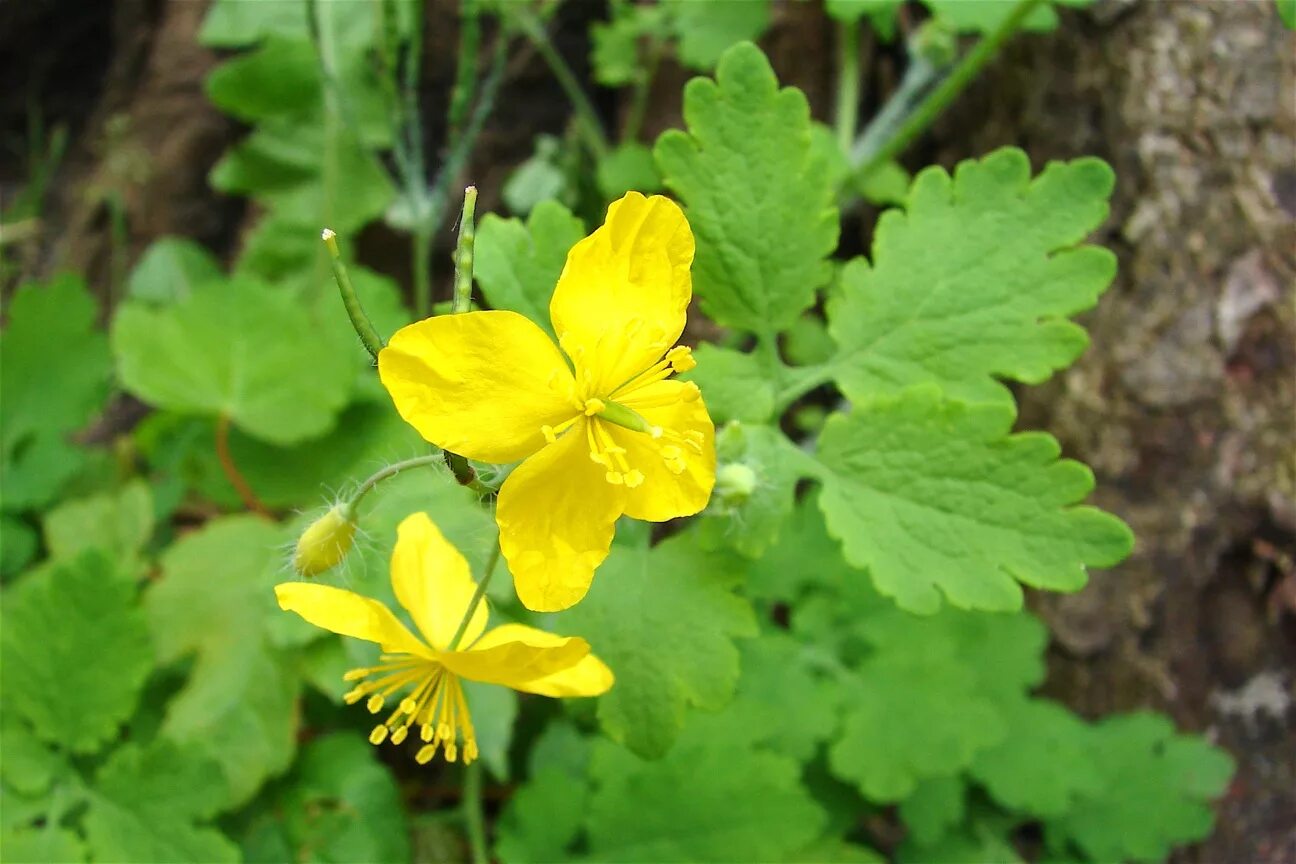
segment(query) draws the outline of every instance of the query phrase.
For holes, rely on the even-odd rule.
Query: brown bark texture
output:
[[[1169,712],[1183,728],[1203,731],[1234,753],[1240,768],[1211,839],[1179,856],[1186,861],[1296,861],[1296,284],[1296,36],[1282,28],[1269,0],[1100,0],[1087,10],[1066,10],[1058,33],[1021,35],[904,160],[909,166],[952,164],[1007,144],[1023,147],[1037,164],[1089,154],[1109,160],[1119,176],[1111,216],[1097,238],[1121,257],[1117,283],[1086,320],[1093,346],[1075,366],[1044,386],[1020,390],[1022,428],[1047,429],[1097,474],[1097,503],[1127,519],[1139,537],[1134,557],[1073,596],[1036,595],[1031,602],[1054,631],[1048,692],[1090,717],[1146,706]],[[205,100],[201,82],[220,58],[195,42],[207,3],[122,0],[110,5],[51,2],[0,7],[0,68],[19,84],[0,96],[0,122],[8,145],[25,132],[33,92],[72,135],[42,218],[45,233],[27,273],[79,269],[109,298],[146,244],[165,234],[189,235],[230,256],[253,213],[209,189],[206,174],[240,129]],[[494,208],[507,169],[528,155],[534,134],[560,132],[569,107],[535,54],[525,52],[515,60],[470,170],[486,210]],[[819,4],[777,0],[773,28],[763,42],[782,81],[805,89],[818,118],[830,119],[835,35]],[[454,2],[428,2],[429,59],[425,76],[429,116],[440,117],[453,68]],[[873,43],[866,46],[865,118],[895,84],[903,63],[902,50]],[[603,16],[602,4],[581,2],[565,6],[555,37],[560,50],[585,73],[587,21]],[[646,124],[649,133],[679,124],[680,89],[688,74],[667,61],[655,85]],[[401,278],[409,258],[399,239],[378,229],[361,244],[370,264]],[[0,183],[7,192],[25,179],[11,145],[0,165]],[[843,248],[865,249],[869,219],[844,222]],[[610,121],[625,107],[604,92],[596,98]]]

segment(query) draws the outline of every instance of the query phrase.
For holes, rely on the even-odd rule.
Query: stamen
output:
[[[578,414],[561,423],[556,428],[545,424],[541,428],[542,433],[548,444],[556,443],[558,437],[565,433],[581,416]],[[584,410],[582,406],[578,406],[579,410]]]
[[[370,743],[377,746],[383,743],[387,736],[388,732],[388,728],[385,724],[381,724],[373,728],[369,736]]]
[[[402,725],[392,731],[390,739],[393,745],[398,745],[402,743],[407,736],[408,728],[407,726]]]
[[[437,743],[432,743],[424,746],[418,751],[415,757],[416,762],[421,765],[425,765],[433,759],[437,749]]]
[[[384,702],[384,696],[376,694],[370,697],[366,705],[368,711],[372,714],[376,714],[382,709]]]
[[[596,398],[590,398],[585,401],[583,410],[586,417],[591,417],[603,413],[607,407],[603,400]]]

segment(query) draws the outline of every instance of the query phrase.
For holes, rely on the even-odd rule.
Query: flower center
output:
[[[385,662],[377,666],[352,670],[343,677],[347,681],[364,680],[344,696],[346,704],[354,704],[367,697],[366,706],[372,715],[381,712],[387,698],[399,692],[407,693],[387,719],[372,730],[368,740],[376,746],[388,739],[396,746],[404,742],[413,726],[418,725],[423,745],[414,757],[420,765],[431,761],[439,747],[443,747],[446,760],[453,763],[458,755],[458,741],[463,738],[463,764],[470,764],[479,754],[466,700],[459,679],[438,663],[409,655],[384,655],[380,658]]]
[[[618,445],[609,428],[609,424],[644,435],[670,472],[679,475],[687,469],[687,456],[690,452],[700,454],[704,440],[702,432],[695,430],[680,432],[653,424],[639,412],[696,400],[701,393],[693,382],[685,382],[681,389],[655,395],[644,393],[645,389],[678,373],[688,371],[697,365],[688,346],[676,346],[666,353],[657,363],[625,382],[603,397],[574,398],[572,406],[579,412],[556,426],[544,425],[541,430],[547,442],[553,443],[579,421],[585,419],[585,430],[590,458],[605,469],[605,478],[610,484],[636,488],[645,481],[644,473],[630,464],[626,448]],[[633,401],[633,409],[625,403]]]

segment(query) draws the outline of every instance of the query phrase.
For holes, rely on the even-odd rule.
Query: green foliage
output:
[[[1178,735],[1167,718],[1147,712],[1107,718],[1093,729],[1095,739],[1089,754],[1101,778],[1100,793],[1086,796],[1064,816],[1046,822],[1049,842],[1061,852],[1063,841],[1069,841],[1095,861],[1126,859],[1149,860],[1163,859],[1175,844],[1201,840],[1209,834],[1213,816],[1207,802],[1224,793],[1234,769],[1233,759],[1200,738]]]
[[[1152,860],[1205,835],[1233,767],[1225,754],[1148,713],[1088,722],[1032,692],[1044,681],[1045,628],[1021,609],[1022,586],[1077,591],[1089,567],[1115,564],[1131,545],[1123,522],[1082,503],[1094,480],[1044,433],[1017,433],[1010,384],[1037,384],[1076,360],[1088,337],[1070,318],[1094,305],[1113,277],[1113,256],[1082,242],[1106,217],[1113,176],[1097,159],[1051,164],[1037,175],[1016,149],[911,177],[895,162],[853,177],[835,131],[811,120],[804,94],[778,83],[753,39],[769,25],[770,2],[615,3],[592,35],[592,69],[598,83],[647,93],[661,52],[716,75],[686,86],[685,125],[643,145],[632,103],[621,139],[587,154],[574,136],[542,137],[502,193],[522,221],[485,213],[478,227],[474,271],[488,306],[520,312],[548,331],[550,293],[586,222],[627,189],[669,190],[683,202],[698,242],[694,278],[702,309],[728,332],[697,348],[696,380],[718,428],[716,490],[702,515],[655,529],[626,520],[585,601],[556,618],[523,611],[501,569],[488,589],[495,623],[515,620],[586,638],[618,679],[603,697],[560,703],[490,685],[466,687],[488,783],[511,790],[489,830],[499,861],[883,861],[870,843],[903,834],[897,861],[1019,861],[1022,829],[1043,833],[1043,860]],[[422,176],[395,195],[385,152],[406,131],[395,83],[412,61],[397,48],[414,34],[417,3],[215,1],[201,29],[204,45],[235,50],[206,80],[212,103],[252,129],[213,169],[211,182],[261,214],[228,267],[194,241],[164,237],[143,254],[113,315],[111,354],[89,292],[75,276],[17,289],[0,349],[1,572],[6,576],[0,644],[6,707],[0,725],[0,857],[7,861],[442,860],[461,854],[459,766],[418,766],[398,747],[390,764],[363,740],[370,717],[341,701],[343,671],[375,662],[377,647],[328,635],[277,609],[273,592],[301,527],[371,471],[429,448],[396,414],[338,306],[318,232],[328,223],[348,251],[368,226],[413,227]],[[399,521],[424,510],[481,575],[498,539],[488,507],[442,468],[421,468],[384,482],[360,505],[358,546],[324,580],[396,606],[387,568]],[[410,320],[395,282],[348,261],[361,301],[384,336]],[[840,204],[885,204],[868,259],[834,262]],[[112,451],[79,443],[116,383],[152,411],[139,425],[105,424]],[[981,34],[998,27],[1013,4],[928,1],[926,7],[953,29]],[[827,0],[829,15],[891,33],[899,0]],[[235,471],[270,512],[241,514]],[[1026,26],[1052,26],[1057,14],[1043,3]],[[507,6],[482,3],[474,12],[512,21]],[[688,339],[715,331],[693,318]],[[492,483],[511,467],[480,466]]]
[[[43,285],[31,283],[19,288],[7,306],[8,321],[0,345],[0,470],[4,474],[3,511],[12,513],[48,505],[77,471],[84,458],[66,443],[67,436],[87,423],[103,403],[111,371],[106,337],[95,329],[97,306],[79,277],[64,274]]]
[[[684,114],[689,132],[668,131],[659,138],[654,152],[667,186],[682,199],[698,245],[693,268],[694,285],[704,310],[719,323],[763,334],[787,328],[814,300],[815,290],[828,280],[831,270],[825,259],[838,241],[838,215],[832,204],[833,190],[816,149],[812,147],[809,110],[803,93],[791,88],[780,89],[767,60],[755,46],[746,43],[728,50],[718,66],[716,81],[700,78],[690,81],[685,90]]]
[[[112,736],[133,711],[152,662],[147,623],[134,604],[135,586],[112,559],[96,551],[87,551],[76,558],[29,574],[4,591],[4,628],[0,638],[6,705],[30,723],[39,738],[77,752],[94,752]]]
[[[673,31],[678,35],[678,55],[683,65],[706,72],[714,67],[728,48],[736,43],[758,38],[768,26],[770,14],[770,0],[731,0],[715,3],[699,3],[688,0],[663,0],[663,4],[670,17]]]
[[[224,284],[207,286],[180,303],[159,310],[128,303],[120,308],[113,324],[113,346],[123,384],[131,392],[157,406],[182,413],[227,417],[251,434],[271,443],[287,445],[326,432],[344,403],[352,366],[326,341],[316,340],[314,323],[300,312],[300,299],[248,279],[236,279]]]
[[[1115,275],[1115,255],[1104,249],[1076,245],[1105,219],[1114,177],[1107,166],[1094,158],[1052,164],[1032,181],[1028,159],[1020,150],[1003,149],[981,160],[961,163],[952,179],[939,167],[921,171],[908,192],[904,211],[890,210],[881,217],[874,242],[872,266],[858,258],[844,269],[841,296],[829,305],[830,330],[842,351],[831,364],[844,393],[856,400],[896,393],[915,383],[933,382],[954,398],[1010,404],[1011,395],[996,377],[1037,384],[1074,360],[1088,344],[1084,330],[1066,318],[1091,307]],[[935,243],[941,247],[941,255],[921,254]]]
[[[568,250],[585,235],[584,223],[557,201],[543,201],[530,211],[525,224],[519,219],[503,219],[494,214],[486,214],[478,227],[475,252],[478,259],[474,272],[484,295],[493,308],[510,310],[525,315],[553,336],[549,312],[549,300],[565,263]]]
[[[130,743],[117,750],[97,772],[85,821],[87,840],[95,852],[96,860],[119,861],[238,861],[237,848],[218,831],[194,824],[216,813],[223,799],[218,767],[188,754],[170,742],[159,741],[146,748]]]
[[[736,572],[727,555],[700,550],[690,537],[680,537],[650,548],[642,544],[615,546],[583,602],[563,616],[564,631],[585,637],[617,676],[616,686],[599,700],[598,717],[607,735],[645,757],[657,757],[667,752],[684,724],[688,705],[716,711],[730,700],[739,672],[738,654],[733,638],[754,635],[754,624],[749,606],[732,593]]]
[[[375,760],[375,750],[361,738],[341,733],[320,738],[305,746],[291,774],[257,808],[241,839],[245,860],[258,861],[367,861],[400,862],[410,860],[410,842],[399,792],[392,775]]]
[[[1001,610],[1021,608],[1022,594],[1018,582],[1054,590],[1076,591],[1086,583],[1085,565],[1111,566],[1128,554],[1133,538],[1122,522],[1095,508],[1075,505],[1092,489],[1092,474],[1081,464],[1059,459],[1057,441],[1040,432],[1008,436],[1013,420],[1012,409],[948,401],[932,387],[909,390],[898,398],[873,400],[850,414],[831,417],[824,429],[819,453],[824,489],[821,502],[831,532],[843,540],[848,561],[867,570],[880,590],[911,611],[933,612],[942,597],[962,608]]]
[[[280,773],[290,764],[294,749],[296,674],[271,646],[271,625],[279,619],[272,588],[286,577],[280,548],[289,537],[278,527],[252,516],[234,516],[214,521],[171,546],[162,557],[162,574],[144,598],[159,662],[166,665],[190,657],[194,664],[186,684],[168,705],[162,724],[162,734],[184,745],[187,751],[209,756],[223,770],[229,803],[244,802],[267,777]]]

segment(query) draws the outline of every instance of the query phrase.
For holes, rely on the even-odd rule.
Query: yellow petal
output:
[[[409,613],[430,645],[439,649],[448,648],[476,589],[468,563],[454,546],[449,543],[425,513],[416,513],[405,518],[398,527],[398,539],[391,559],[391,580],[397,599]],[[476,608],[461,641],[463,645],[471,644],[485,628],[489,616],[485,599]]]
[[[431,658],[436,654],[414,636],[383,603],[344,590],[324,585],[301,582],[280,583],[275,588],[276,597],[282,610],[294,612],[312,624],[335,633],[374,642],[390,653],[405,653]]]
[[[682,397],[693,386],[674,380],[663,380],[639,389],[625,400],[625,405],[636,411],[651,424],[662,428],[663,436],[659,438],[608,425],[617,444],[625,448],[627,462],[644,474],[644,482],[626,492],[625,513],[633,518],[659,522],[700,512],[708,503],[715,481],[716,465],[714,427],[701,396],[688,401]],[[672,453],[672,447],[678,450],[683,459],[684,471],[678,474],[671,470],[663,453]],[[697,444],[697,448],[677,438],[690,436]]]
[[[611,670],[595,655],[589,654],[575,665],[549,675],[523,683],[516,688],[523,691],[551,697],[582,697],[597,696],[606,692],[613,686],[615,679]]]
[[[679,206],[667,198],[631,192],[610,206],[604,225],[570,249],[550,305],[552,323],[562,345],[578,368],[593,376],[593,396],[603,395],[652,364],[679,339],[692,293],[690,268],[694,255],[694,237]]]
[[[581,419],[562,437],[525,461],[509,475],[499,493],[496,512],[501,549],[512,573],[519,599],[534,611],[557,611],[570,607],[585,595],[596,567],[606,558],[614,533],[614,523],[623,510],[624,488],[606,482],[606,469],[590,459],[586,431],[588,421]]]
[[[522,689],[526,683],[569,669],[589,656],[589,644],[581,638],[558,636],[518,624],[506,624],[491,630],[467,651],[444,652],[440,660],[450,671],[467,679]]]
[[[401,415],[427,440],[443,448],[476,460],[501,463],[519,460],[545,445],[542,426],[556,426],[576,413],[571,372],[548,336],[526,317],[509,311],[485,311],[433,317],[400,329],[378,356],[379,375]]]

